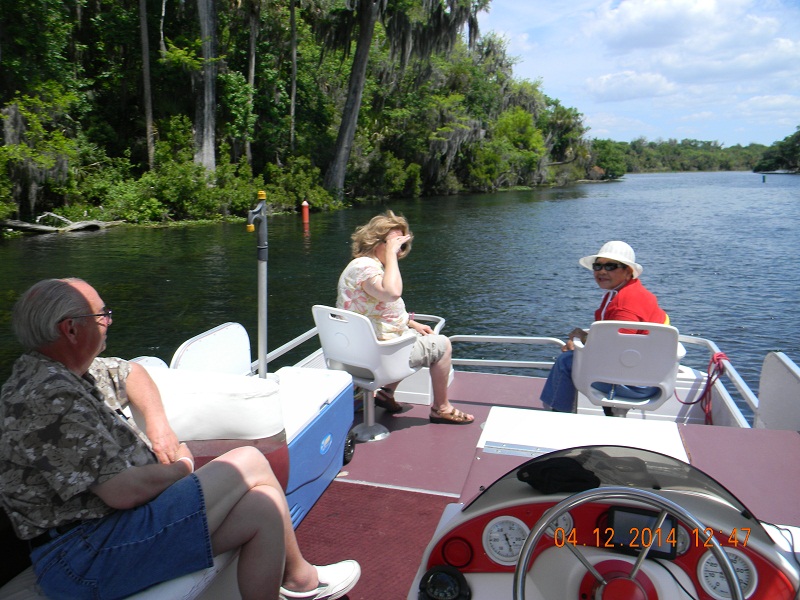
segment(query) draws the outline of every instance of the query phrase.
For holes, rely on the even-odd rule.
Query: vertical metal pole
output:
[[[267,372],[267,296],[268,231],[267,227],[266,196],[264,191],[258,191],[259,202],[253,210],[249,211],[247,229],[251,232],[256,230],[255,224],[258,224],[257,233],[258,287],[258,372],[260,378],[266,378]]]

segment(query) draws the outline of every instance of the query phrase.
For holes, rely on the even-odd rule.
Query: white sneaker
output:
[[[361,571],[359,563],[354,560],[346,560],[330,565],[316,567],[318,574],[319,585],[316,589],[305,592],[294,592],[281,587],[279,595],[280,600],[302,599],[317,600],[335,600],[341,597],[354,588],[360,577]]]

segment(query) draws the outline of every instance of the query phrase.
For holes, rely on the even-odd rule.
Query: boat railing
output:
[[[564,341],[551,337],[529,336],[454,335],[449,337],[454,347],[454,353],[452,361],[453,366],[484,367],[519,369],[533,369],[548,370],[552,368],[553,360],[531,360],[484,358],[464,358],[456,356],[456,344],[490,344],[496,347],[502,345],[519,345],[550,346],[559,352],[564,345]]]
[[[527,344],[525,345],[548,346],[560,350],[564,345],[563,341],[554,337],[523,336],[453,335],[450,339],[454,346],[453,365],[477,368],[522,369],[532,369],[549,370],[553,364],[553,360],[521,360],[517,358],[500,360],[493,358],[464,358],[457,355],[457,344],[494,345]],[[746,412],[755,413],[758,406],[758,398],[727,358],[722,358],[720,362],[724,368],[724,374],[714,382],[714,392],[728,407],[740,406],[740,410],[725,411],[736,421],[735,425],[741,427],[750,427],[746,415],[741,412],[742,404],[746,406]],[[706,373],[708,361],[721,352],[716,343],[705,338],[683,335],[679,335],[679,342],[702,351],[703,357],[697,358],[698,351],[686,355],[692,357],[695,364],[685,362],[687,366]],[[736,393],[737,399],[731,392],[731,388],[726,386],[723,380],[728,380]]]
[[[309,330],[272,351],[267,354],[266,360],[267,364],[277,359],[282,357],[291,351],[297,348],[317,335],[317,328],[315,327]],[[252,364],[253,367],[257,367],[259,361],[254,361]]]
[[[714,392],[726,402],[732,405],[744,402],[748,410],[754,414],[758,408],[759,402],[756,395],[727,358],[723,357],[720,362],[724,369],[723,375],[714,383]],[[679,341],[685,345],[696,346],[704,349],[707,353],[707,361],[711,360],[722,352],[715,342],[705,338],[683,335],[679,335]],[[722,376],[729,381],[738,394],[739,402],[734,399],[729,390],[722,382]],[[743,415],[733,412],[736,416],[738,426],[750,427]]]
[[[502,358],[503,350],[498,350],[504,346],[537,346],[559,352],[565,343],[558,338],[541,336],[459,335],[449,336],[454,348],[453,365],[470,368],[497,369],[502,372],[523,369],[530,369],[546,371],[552,368],[554,356],[537,359],[522,359],[518,348],[512,352],[508,349],[509,358]],[[748,411],[755,413],[758,406],[758,398],[727,358],[722,358],[720,362],[724,367],[724,373],[714,384],[714,393],[730,406],[745,404]],[[687,358],[693,357],[692,363],[687,360],[686,365],[705,373],[708,362],[721,352],[716,343],[705,338],[683,335],[679,335],[679,341],[688,347]],[[314,327],[267,354],[266,360],[268,364],[286,355],[316,337],[318,328]],[[469,357],[470,353],[480,352],[484,347],[492,347],[488,357]],[[738,426],[749,427],[745,417],[734,411]],[[692,349],[701,350],[707,364],[700,364],[701,360]],[[734,400],[730,387],[723,383],[723,378],[729,382],[739,398]],[[252,367],[254,374],[257,369],[258,361],[253,361]],[[322,351],[316,346],[311,353],[311,356]],[[466,346],[472,346],[472,352],[468,351]],[[304,363],[309,363],[307,358]]]

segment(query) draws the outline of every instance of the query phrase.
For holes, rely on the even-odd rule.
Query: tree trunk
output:
[[[215,121],[217,64],[216,63],[216,30],[215,5],[214,0],[197,0],[200,25],[203,60],[203,67],[201,76],[202,92],[197,95],[197,112],[195,126],[195,162],[202,165],[209,171],[215,171]]]
[[[380,7],[380,0],[360,0],[358,12],[359,32],[349,82],[348,93],[334,151],[333,160],[327,171],[324,182],[324,187],[338,198],[342,197],[347,164],[355,136],[368,63],[369,54]]]
[[[296,4],[295,0],[290,0],[290,15],[291,37],[291,77],[290,100],[290,150],[294,154],[295,144],[295,115],[296,93],[297,65],[297,42],[296,19]]]
[[[150,67],[149,50],[149,39],[147,19],[147,9],[146,0],[139,0],[140,25],[142,52],[143,85],[146,128],[146,143],[149,168],[152,170],[154,166],[154,133],[152,99]]]
[[[249,45],[249,51],[248,74],[247,81],[249,86],[248,99],[250,110],[254,110],[255,71],[256,67],[256,52],[260,10],[260,2],[254,2],[249,15],[250,26]],[[248,164],[252,166],[252,155],[251,142],[248,135],[245,140],[245,153]]]
[[[166,7],[167,0],[162,0],[162,4],[160,22],[159,38],[160,46],[160,52],[162,57],[167,55],[167,49],[165,44],[164,31],[164,27]]]

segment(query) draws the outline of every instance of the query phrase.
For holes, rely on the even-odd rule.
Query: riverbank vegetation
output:
[[[639,138],[629,142],[616,142],[609,140],[595,140],[593,146],[597,153],[597,164],[604,168],[606,176],[617,177],[630,173],[711,171],[730,171],[753,170],[769,147],[759,144],[751,144],[745,147],[740,145],[725,147],[716,142],[687,139],[679,141],[674,139],[649,141],[644,138]]]
[[[755,170],[761,172],[776,171],[800,174],[800,126],[798,126],[797,131],[783,140],[772,144],[765,152],[755,166]]]
[[[481,35],[477,28],[477,13],[489,8],[490,0],[289,0],[285,2],[199,0],[183,3],[134,0],[0,0],[0,109],[4,133],[0,153],[0,217],[32,221],[49,210],[73,221],[84,219],[154,222],[244,215],[262,188],[273,210],[297,210],[304,200],[320,211],[367,199],[483,192],[520,186],[561,185],[577,180],[615,178],[629,172],[680,170],[752,169],[767,148],[760,146],[722,148],[714,142],[636,140],[628,143],[592,139],[579,110],[546,95],[542,82],[515,79],[504,41],[490,32]]]

